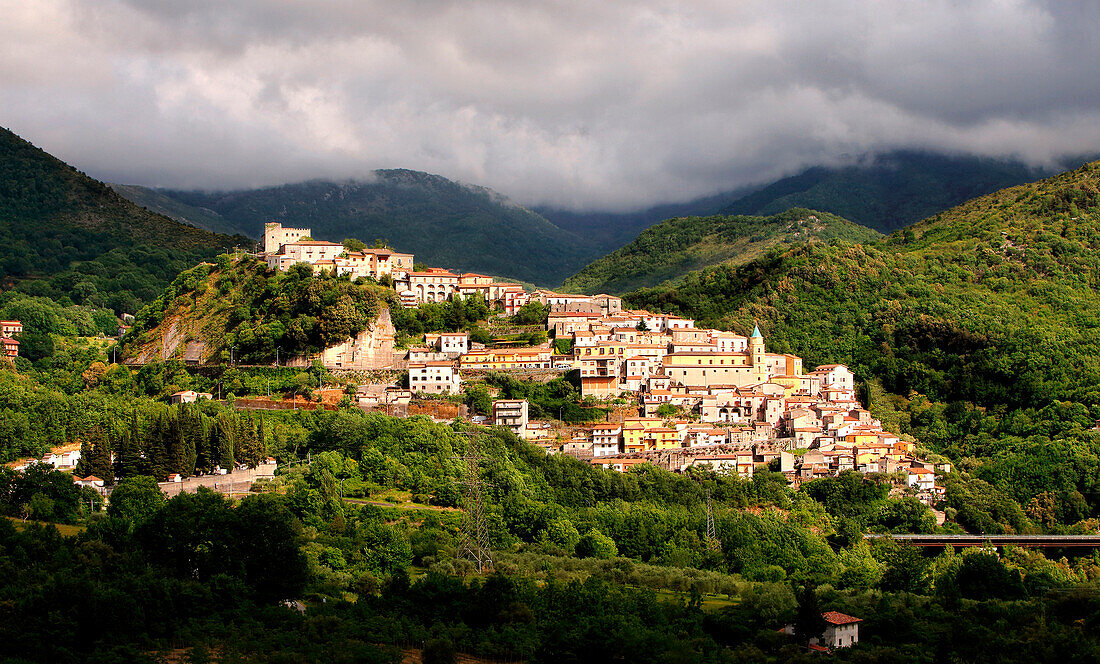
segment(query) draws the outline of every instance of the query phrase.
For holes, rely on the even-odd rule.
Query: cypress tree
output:
[[[237,456],[239,461],[254,469],[262,459],[263,450],[262,445],[259,440],[257,431],[253,420],[250,416],[247,419],[242,417],[240,420],[240,434],[238,440]]]
[[[145,450],[148,472],[159,481],[165,481],[169,472],[169,464],[167,444],[167,431],[168,426],[164,415],[160,415],[154,421],[146,437]]]
[[[212,453],[211,438],[209,434],[206,417],[200,415],[194,422],[192,427],[191,438],[194,442],[195,456],[195,466],[196,472],[209,473],[215,464],[215,457]]]
[[[84,477],[90,475],[89,467],[92,455],[91,444],[88,436],[84,436],[81,440],[80,449],[80,457],[77,462],[76,466],[74,470],[74,474],[80,477]]]
[[[124,431],[120,439],[116,456],[115,473],[118,478],[125,478],[143,474],[142,469],[143,462],[140,456],[139,443],[134,437],[132,431]]]
[[[236,416],[228,413],[223,413],[218,416],[218,421],[211,431],[216,433],[216,440],[212,443],[212,447],[221,468],[229,470],[235,469],[235,457]]]
[[[113,483],[114,475],[111,465],[109,444],[104,429],[100,426],[94,426],[88,433],[82,443],[82,449],[81,462],[85,461],[84,449],[88,449],[88,455],[83,467],[85,476],[95,476],[103,480],[107,483]]]
[[[143,434],[139,421],[137,410],[135,409],[132,414],[129,436],[129,446],[130,454],[124,466],[128,476],[139,474],[145,474],[146,460],[141,457]]]
[[[194,406],[183,404],[180,408],[178,419],[182,451],[181,456],[183,465],[179,472],[185,476],[194,475],[197,461],[197,440],[201,435],[201,415]]]

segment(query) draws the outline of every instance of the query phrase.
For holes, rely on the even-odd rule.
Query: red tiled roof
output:
[[[822,617],[827,623],[835,625],[844,625],[862,622],[862,619],[838,612],[834,611],[823,612]]]

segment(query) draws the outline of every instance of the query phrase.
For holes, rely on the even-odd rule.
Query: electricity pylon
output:
[[[721,549],[721,544],[717,537],[712,505],[710,490],[708,488],[706,503],[706,540],[708,549],[717,551]]]
[[[466,454],[460,458],[465,461],[465,476],[463,480],[456,480],[463,488],[464,517],[461,537],[457,553],[459,558],[467,559],[474,563],[479,574],[491,569],[493,564],[485,515],[485,507],[482,489],[485,485],[480,476],[480,467],[479,432],[468,432],[469,440]]]

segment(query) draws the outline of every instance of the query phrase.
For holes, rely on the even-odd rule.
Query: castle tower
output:
[[[285,228],[278,222],[266,222],[264,230],[264,252],[270,254],[278,253],[282,245],[290,243],[296,242],[303,237],[307,237],[311,235],[311,230],[307,228],[305,229]]]

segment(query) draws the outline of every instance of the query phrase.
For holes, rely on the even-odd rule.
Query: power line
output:
[[[485,484],[480,475],[480,464],[481,458],[479,442],[481,432],[467,432],[468,442],[466,454],[460,457],[465,463],[465,478],[454,482],[463,486],[463,497],[464,515],[461,538],[457,553],[459,558],[472,561],[480,574],[492,569],[493,563],[486,520],[483,490]]]

